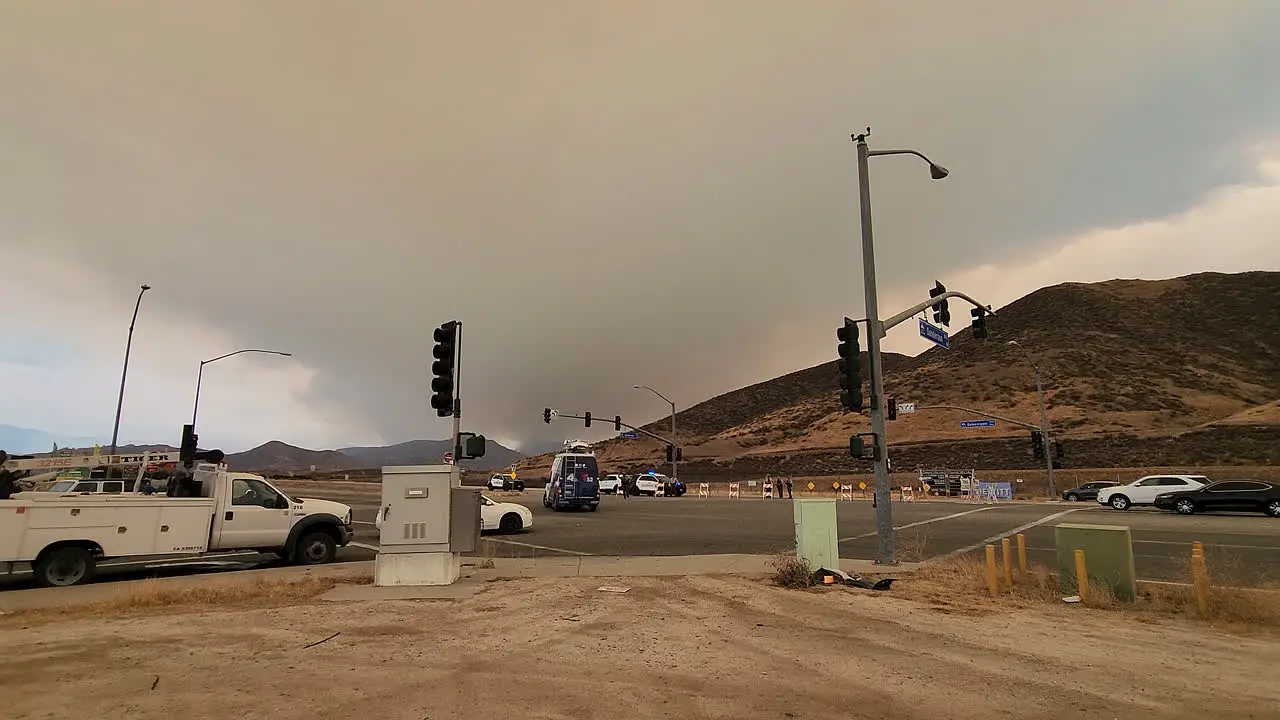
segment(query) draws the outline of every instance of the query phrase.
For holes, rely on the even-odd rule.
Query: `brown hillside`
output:
[[[967,327],[968,308],[954,301],[951,349],[934,348],[915,357],[886,356],[886,391],[898,401],[972,408],[1020,421],[1039,424],[1034,376],[1022,351],[1006,343],[1016,339],[1039,365],[1055,433],[1073,439],[1116,434],[1167,435],[1215,423],[1256,425],[1274,422],[1274,409],[1260,408],[1280,397],[1280,273],[1252,272],[1239,274],[1205,273],[1162,281],[1116,280],[1094,284],[1069,283],[1041,289],[996,311],[987,340],[974,340]],[[867,416],[841,412],[833,361],[718,396],[676,415],[686,459],[725,462],[758,455],[789,454],[844,447],[850,434],[869,430]],[[986,429],[961,429],[958,421],[977,417],[963,411],[926,409],[889,423],[889,442],[894,445],[1025,437],[1026,429],[1006,421]],[[656,462],[663,452],[658,442],[609,440],[597,447],[603,461],[623,466]],[[645,427],[662,435],[669,424],[669,416]],[[533,457],[525,463],[531,469],[547,462]],[[984,454],[985,462],[1001,462]]]
[[[334,450],[309,450],[278,441],[271,441],[245,452],[227,455],[225,461],[232,470],[271,473],[280,473],[296,471],[308,471],[313,465],[317,471],[327,471],[348,469],[361,466],[358,461]]]

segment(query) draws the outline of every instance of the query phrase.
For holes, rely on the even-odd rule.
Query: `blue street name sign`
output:
[[[634,432],[624,432],[619,436],[623,439],[638,439],[638,433]]]
[[[996,427],[996,421],[991,419],[986,419],[984,420],[979,420],[961,421],[960,426],[964,428],[989,427]]]
[[[949,349],[949,336],[945,330],[929,323],[923,319],[919,319],[919,332],[922,337],[945,349]]]

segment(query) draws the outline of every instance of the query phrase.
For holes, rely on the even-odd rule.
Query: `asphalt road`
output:
[[[1192,541],[1203,541],[1212,574],[1223,583],[1254,585],[1280,581],[1280,520],[1259,515],[1226,514],[1183,516],[1147,508],[1118,512],[1089,503],[1021,504],[986,505],[944,501],[893,504],[899,559],[930,558],[954,553],[981,552],[982,545],[1019,531],[1026,536],[1030,562],[1053,566],[1056,562],[1053,526],[1061,522],[1130,526],[1134,544],[1136,570],[1142,579],[1182,582],[1188,578],[1187,563]],[[534,527],[515,535],[485,535],[493,544],[493,555],[508,557],[583,555],[672,555],[733,553],[768,554],[793,548],[794,529],[791,503],[783,500],[704,498],[628,498],[605,496],[598,512],[557,512],[541,507],[539,489],[517,497],[491,496],[495,501],[517,501],[534,511]],[[868,501],[839,502],[837,514],[842,558],[873,558],[876,547],[874,510]],[[372,521],[377,504],[353,496],[335,497],[355,507],[356,542],[373,547],[379,542]]]
[[[1198,515],[1187,517],[1145,508],[1119,512],[1088,503],[979,505],[946,500],[893,504],[899,559],[910,560],[981,551],[982,545],[1019,531],[1026,535],[1030,562],[1052,566],[1056,561],[1052,526],[1060,522],[1127,525],[1133,535],[1136,571],[1141,579],[1185,582],[1191,541],[1203,541],[1211,573],[1218,582],[1249,585],[1280,582],[1280,520],[1259,515]],[[490,494],[495,501],[519,502],[534,511],[534,527],[514,535],[488,535],[486,552],[503,557],[534,557],[588,555],[770,554],[792,549],[794,532],[791,503],[783,500],[704,498],[628,498],[605,496],[598,512],[557,512],[541,507],[539,489],[519,495]],[[107,581],[269,567],[283,564],[276,556],[245,553],[212,559],[114,561],[100,566],[99,581]],[[352,545],[339,550],[339,563],[372,559],[378,547],[378,533],[372,522],[377,509],[377,496],[371,493],[313,492],[305,494],[349,503],[353,507],[356,530]],[[873,558],[876,547],[874,508],[866,501],[839,502],[837,513],[842,558]],[[27,576],[0,577],[0,588],[28,586]]]

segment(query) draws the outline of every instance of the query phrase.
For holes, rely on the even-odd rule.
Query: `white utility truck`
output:
[[[292,498],[256,474],[231,472],[220,462],[194,462],[191,471],[171,478],[168,493],[153,493],[149,482],[144,482],[147,468],[178,461],[178,453],[149,453],[136,455],[94,456],[57,456],[11,459],[0,465],[0,476],[76,467],[137,466],[137,477],[125,480],[129,490],[121,494],[37,492],[17,492],[0,501],[0,575],[30,564],[37,585],[64,586],[90,582],[99,560],[132,556],[193,556],[215,551],[250,550],[274,553],[295,564],[309,565],[333,562],[337,548],[348,544],[352,536],[350,507],[333,501]]]

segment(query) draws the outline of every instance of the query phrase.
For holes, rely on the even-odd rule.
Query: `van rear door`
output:
[[[598,465],[595,456],[585,455],[572,455],[563,457],[563,496],[567,498],[590,499],[599,497]]]

